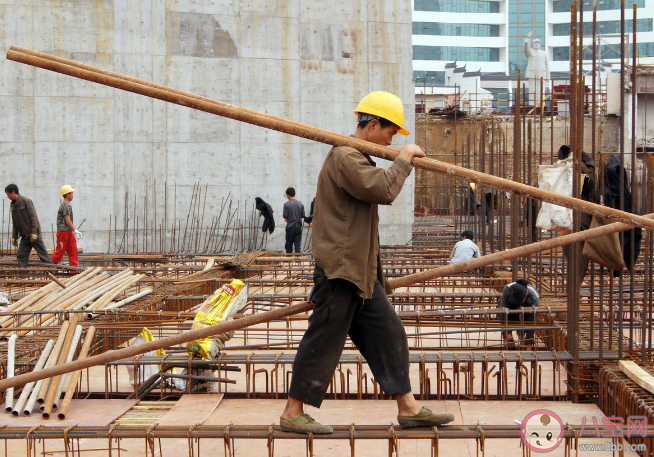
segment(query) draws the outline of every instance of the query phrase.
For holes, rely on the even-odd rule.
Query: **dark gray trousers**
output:
[[[31,241],[29,236],[25,237],[21,236],[18,249],[17,258],[19,267],[27,267],[29,262],[29,258],[32,248],[34,248],[43,263],[52,264],[51,256],[47,252],[45,245],[40,234],[39,233],[37,240],[33,242]]]
[[[286,227],[286,236],[285,249],[287,254],[293,253],[293,249],[295,248],[295,253],[301,253],[301,248],[302,226],[298,224]]]
[[[316,407],[320,407],[335,371],[348,335],[367,362],[376,380],[388,396],[411,392],[409,373],[409,353],[406,332],[400,319],[391,304],[381,284],[376,281],[372,298],[364,301],[359,295],[357,286],[344,279],[327,279],[322,269],[316,265],[314,272],[314,286],[312,298],[314,308],[309,320],[309,326],[300,343],[293,365],[293,374],[289,392],[290,397]]]

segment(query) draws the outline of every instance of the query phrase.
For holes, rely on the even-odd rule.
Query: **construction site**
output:
[[[624,18],[636,20],[637,9],[621,4],[623,50],[619,69],[604,87],[596,80],[595,33],[584,37],[583,4],[571,4],[570,75],[564,96],[569,113],[554,112],[553,97],[530,95],[519,75],[510,113],[473,115],[453,105],[438,114],[419,114],[411,73],[411,7],[403,2],[244,2],[83,0],[50,2],[47,6],[0,1],[0,40],[7,55],[0,62],[0,96],[3,106],[0,146],[4,159],[3,186],[15,183],[34,203],[41,224],[37,240],[50,251],[60,243],[56,209],[75,191],[75,232],[79,253],[75,267],[69,254],[58,264],[47,263],[30,244],[27,267],[20,264],[20,252],[31,237],[21,233],[5,199],[0,228],[0,386],[6,410],[0,417],[0,455],[11,456],[355,456],[525,456],[546,451],[553,455],[654,456],[654,353],[652,349],[654,277],[654,164],[646,116],[653,107],[654,68],[638,65],[636,31],[625,32]],[[283,205],[293,185],[308,212],[330,147],[348,146],[374,158],[386,170],[413,143],[426,154],[412,156],[413,170],[392,205],[379,205],[379,259],[392,293],[387,296],[406,333],[411,392],[418,404],[454,418],[443,426],[402,427],[395,396],[389,395],[348,336],[320,409],[306,405],[306,413],[334,430],[330,433],[298,433],[281,430],[280,419],[290,394],[296,355],[314,308],[310,296],[317,273],[315,253],[325,241],[315,221],[302,224],[300,253],[285,253]],[[354,137],[357,103],[373,91],[389,91],[402,99],[407,136],[396,135],[389,146]],[[535,306],[502,307],[503,293],[523,279],[538,293]],[[453,264],[453,247],[471,231],[481,254]],[[564,165],[570,193],[543,186],[544,174]],[[544,211],[564,211],[571,225],[545,225]],[[532,417],[549,433],[545,445],[528,434]],[[268,202],[278,229],[272,230],[256,197]]]

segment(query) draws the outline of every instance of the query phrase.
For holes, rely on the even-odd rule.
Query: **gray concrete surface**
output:
[[[345,134],[355,131],[354,107],[370,91],[385,90],[398,94],[405,102],[406,126],[414,131],[410,3],[397,0],[375,2],[355,1],[273,0],[269,1],[207,0],[0,0],[0,152],[2,159],[2,186],[14,182],[34,202],[45,232],[46,245],[52,249],[51,227],[55,224],[60,186],[67,183],[78,189],[73,202],[76,222],[86,219],[80,244],[88,253],[108,250],[109,228],[125,226],[125,195],[130,199],[130,227],[135,227],[134,214],[151,226],[172,228],[173,219],[184,220],[188,212],[194,183],[208,185],[204,224],[219,214],[221,200],[229,194],[235,203],[250,210],[257,195],[273,205],[279,229],[268,240],[268,249],[283,249],[283,220],[281,216],[285,188],[291,184],[308,207],[315,194],[318,171],[330,147],[270,131],[8,61],[4,56],[12,43],[194,93]],[[394,205],[381,211],[381,241],[387,245],[408,242],[413,218],[413,176]],[[8,208],[6,200],[2,244],[8,247]],[[413,140],[413,135],[395,140],[395,148]],[[238,217],[245,221],[244,210]]]

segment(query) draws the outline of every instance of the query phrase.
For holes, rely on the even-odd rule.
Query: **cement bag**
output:
[[[572,158],[560,160],[551,165],[539,165],[538,182],[539,188],[564,195],[568,196],[572,196],[573,177],[573,165]],[[548,203],[543,202],[536,222],[537,227],[548,231],[567,230],[571,231],[573,227],[573,213],[571,209]]]
[[[229,284],[225,284],[206,300],[202,304],[194,319],[192,330],[203,328],[219,324],[232,319],[234,313],[239,309],[244,307],[247,301],[247,289],[242,281],[235,279]],[[211,337],[192,341],[187,344],[187,352],[192,355],[200,357],[205,360],[214,358],[224,346],[226,341],[233,336],[234,332],[228,332]],[[244,287],[245,291],[241,293]]]
[[[137,380],[135,376],[135,367],[132,365],[127,365],[127,369],[129,378],[129,383],[133,386],[140,385],[142,380],[144,382],[153,376],[159,374],[160,370],[160,365],[156,364],[141,365],[139,368],[139,375]],[[154,338],[149,330],[145,326],[141,333],[130,345],[130,347],[135,346],[154,341]],[[166,354],[163,348],[143,354],[146,356],[162,356]]]

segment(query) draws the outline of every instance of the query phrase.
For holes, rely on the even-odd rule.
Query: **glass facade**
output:
[[[413,78],[415,82],[416,87],[427,86],[441,86],[445,85],[445,71],[413,71]]]
[[[527,59],[524,53],[523,45],[528,31],[532,31],[532,40],[537,38],[541,40],[541,49],[546,49],[545,36],[545,16],[546,0],[508,0],[509,16],[509,44],[508,51],[509,71],[511,75],[517,75],[519,69],[524,73],[527,63]]]
[[[597,0],[597,10],[621,10],[621,0]],[[574,0],[555,0],[553,3],[553,12],[570,12]],[[635,2],[639,8],[645,7],[645,0],[629,0],[626,4],[626,9],[630,10]],[[584,0],[584,11],[592,11],[593,7],[593,0]]]
[[[425,46],[413,45],[413,60],[461,61],[497,62],[499,62],[499,48],[471,47],[439,46]]]
[[[619,43],[614,45],[601,45],[598,60],[603,59],[620,59],[620,47]],[[637,56],[642,57],[654,57],[654,42],[637,43]],[[566,61],[570,60],[570,47],[553,47],[553,61]],[[584,60],[592,60],[592,49],[585,49],[583,56]],[[628,51],[626,48],[628,59],[632,56],[632,49],[630,44]]]
[[[499,37],[500,25],[473,24],[459,23],[444,23],[422,22],[413,22],[413,35],[431,35],[454,36],[494,37]]]
[[[613,33],[621,33],[620,26],[620,20],[616,20],[612,21],[597,21],[597,32],[602,34]],[[571,27],[569,23],[564,24],[553,24],[553,36],[570,36],[571,31]],[[649,18],[650,19],[638,19],[637,32],[648,32],[653,31],[653,19]],[[584,25],[584,35],[588,36],[592,35],[593,22],[586,22]],[[633,20],[625,20],[625,30],[627,34],[633,32]]]
[[[414,0],[414,10],[417,11],[455,12],[468,13],[499,13],[499,1],[463,0]]]

